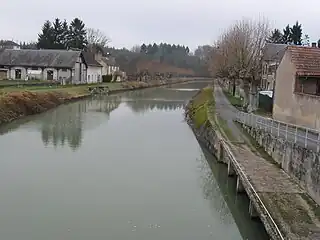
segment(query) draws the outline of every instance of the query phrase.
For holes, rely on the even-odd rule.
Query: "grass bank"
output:
[[[206,123],[209,119],[208,113],[209,107],[210,105],[214,105],[213,90],[210,86],[205,88],[201,89],[193,98],[189,103],[187,106],[186,113],[194,122],[196,127],[198,128]]]
[[[186,113],[191,117],[194,123],[197,128],[204,125],[208,120],[211,126],[218,130],[225,138],[230,141],[236,141],[236,139],[233,135],[232,131],[228,126],[227,121],[222,118],[216,114],[215,109],[215,101],[213,91],[213,87],[206,87],[198,92],[190,102],[187,107]]]
[[[96,86],[105,86],[109,88],[111,94],[123,91],[137,90],[145,88],[162,86],[164,85],[188,81],[194,79],[175,79],[177,80],[163,81],[153,81],[148,83],[142,82],[138,82],[108,83],[86,85],[68,86],[34,86],[19,88],[10,87],[1,89],[0,94],[0,125],[4,124],[23,117],[44,112],[61,104],[80,99],[90,96],[89,87]]]
[[[229,90],[223,89],[223,92],[230,103],[235,107],[239,109],[242,109],[243,105],[243,99],[242,99],[239,97],[233,96],[233,94],[228,91]]]

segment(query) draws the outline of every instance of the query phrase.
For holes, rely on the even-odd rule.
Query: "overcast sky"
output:
[[[82,19],[87,27],[97,28],[106,33],[112,40],[111,45],[118,47],[125,47],[129,48],[136,44],[155,42],[164,42],[187,45],[192,49],[199,45],[212,43],[224,29],[235,21],[245,17],[250,18],[267,17],[274,27],[282,28],[289,23],[293,25],[297,19],[301,22],[304,34],[308,34],[313,42],[320,37],[320,30],[318,22],[320,4],[320,0],[310,0],[306,1],[296,0],[270,0],[266,1],[258,0],[158,0],[91,0],[87,1],[73,0],[54,0],[50,1],[32,0],[1,0],[0,29],[0,39],[12,39],[16,41],[26,41],[35,40],[45,20],[52,20],[56,17],[70,21],[75,17]]]

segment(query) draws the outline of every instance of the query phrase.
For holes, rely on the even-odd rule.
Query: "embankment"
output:
[[[312,150],[308,149],[302,147],[297,144],[287,141],[272,134],[262,129],[250,127],[245,125],[242,126],[248,133],[276,162],[279,166],[299,183],[301,187],[305,189],[312,198],[320,205],[320,153]]]
[[[251,217],[259,217],[271,239],[288,239],[292,240],[299,239],[319,239],[320,227],[320,222],[315,210],[312,202],[306,193],[295,181],[277,166],[252,152],[244,143],[232,143],[223,136],[215,119],[214,108],[214,97],[210,88],[205,88],[199,92],[190,102],[186,108],[185,115],[187,122],[193,130],[199,142],[206,146],[219,162],[226,164],[228,176],[232,177],[236,177],[237,183],[236,190],[239,194],[244,192],[248,197],[250,202],[248,211]]]
[[[87,86],[73,86],[75,87],[60,88],[37,91],[37,90],[26,91],[17,88],[17,91],[12,91],[0,95],[0,125],[4,124],[23,117],[35,114],[41,113],[58,106],[61,104],[77,100],[90,96],[90,93]],[[167,81],[154,81],[150,83],[140,82],[125,82],[121,84],[121,87],[109,90],[109,94],[142,89],[180,83],[195,80],[188,78],[178,79]]]

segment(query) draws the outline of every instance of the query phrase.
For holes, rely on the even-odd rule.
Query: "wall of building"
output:
[[[262,68],[263,70],[262,78],[262,82],[261,86],[263,90],[273,90],[273,86],[275,79],[275,71],[270,72],[269,69],[270,66],[275,66],[276,64],[276,62],[274,60],[273,62],[267,61],[269,62],[265,61],[264,60]]]
[[[86,83],[87,81],[87,68],[83,61],[81,57],[79,57],[73,69],[72,70],[72,83],[75,84],[79,84]]]
[[[287,142],[283,139],[279,139],[275,136],[260,129],[245,127],[245,128],[250,134],[264,149],[276,162],[286,172],[292,177],[299,182],[300,186],[305,189],[312,198],[320,205],[320,154],[308,149],[303,148],[293,143]]]
[[[87,82],[90,83],[94,83],[101,82],[102,80],[102,67],[92,66],[88,66],[87,71]]]
[[[65,83],[65,81],[71,77],[71,70],[69,69],[65,69],[45,68],[34,68],[16,67],[12,67],[10,71],[8,70],[7,74],[8,76],[6,77],[16,80],[15,75],[15,70],[20,68],[21,72],[21,79],[24,80],[26,79],[28,74],[28,79],[43,80],[48,80],[48,77],[47,72],[49,71],[53,71],[53,80],[55,81],[59,81],[63,83]]]
[[[306,94],[294,93],[295,87],[296,72],[295,67],[291,62],[290,55],[288,51],[284,56],[279,66],[277,71],[277,75],[275,91],[275,96],[273,110],[273,115],[274,119],[281,121],[306,127],[320,129],[320,110],[319,106],[320,102],[320,97]]]

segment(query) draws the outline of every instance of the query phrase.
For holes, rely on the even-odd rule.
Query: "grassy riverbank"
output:
[[[213,91],[213,87],[206,87],[198,92],[190,102],[187,107],[188,114],[191,113],[190,116],[197,127],[203,126],[208,120],[210,123],[210,125],[218,129],[224,137],[230,141],[236,141],[236,140],[228,126],[226,120],[225,120],[215,113],[215,101]]]
[[[208,87],[206,87],[198,92],[196,96],[191,100],[187,107],[187,110],[190,115],[190,116],[194,121],[194,122],[197,128],[205,124],[208,119],[208,109],[210,104],[213,105],[214,103],[213,92],[212,88]]]
[[[0,124],[8,123],[12,121],[26,116],[40,113],[46,111],[64,103],[90,96],[89,87],[96,86],[104,86],[109,88],[111,93],[134,90],[165,85],[193,80],[194,79],[175,79],[177,80],[163,81],[155,81],[147,83],[141,82],[106,83],[88,85],[68,86],[33,86],[20,88],[14,87],[3,88],[0,92]]]

